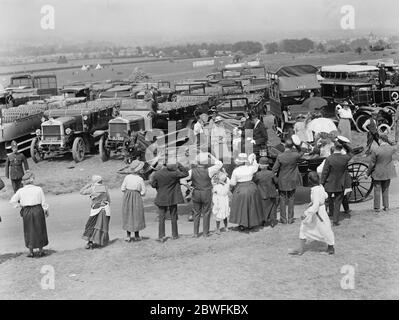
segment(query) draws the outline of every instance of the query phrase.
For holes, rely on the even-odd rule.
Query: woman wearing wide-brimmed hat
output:
[[[13,197],[11,198],[10,203],[21,208],[20,214],[23,219],[23,224],[25,244],[29,251],[28,257],[34,257],[34,249],[39,249],[39,257],[46,255],[45,254],[42,248],[48,245],[48,239],[45,216],[46,218],[48,215],[48,209],[49,207],[45,200],[44,194],[42,188],[34,185],[34,174],[31,172],[27,172],[22,178],[23,187],[17,190]]]
[[[256,185],[252,180],[254,175],[258,170],[259,165],[257,164],[255,153],[248,156],[244,153],[240,153],[235,161],[238,166],[232,173],[230,185],[235,187],[234,189],[231,206],[230,222],[239,225],[240,229],[255,227],[261,225],[263,219],[261,199]]]
[[[145,227],[144,207],[142,197],[146,192],[146,187],[143,178],[138,174],[145,164],[138,160],[134,160],[130,166],[131,173],[125,177],[120,190],[124,193],[122,206],[123,226],[123,230],[126,230],[127,236],[124,240],[128,242],[132,241],[131,234],[133,231],[135,235],[133,239],[135,241],[140,241],[139,231],[143,230]]]
[[[108,244],[109,240],[109,233],[108,235],[110,216],[110,197],[107,189],[103,182],[103,178],[98,175],[93,175],[91,181],[80,190],[80,195],[89,195],[92,202],[91,205],[90,215],[84,230],[83,237],[87,242],[86,249],[92,249],[96,246],[104,246]]]

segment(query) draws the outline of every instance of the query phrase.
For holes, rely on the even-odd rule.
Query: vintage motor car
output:
[[[32,141],[30,148],[31,157],[34,162],[42,161],[46,156],[54,156],[71,152],[75,162],[79,162],[83,160],[86,153],[95,151],[101,137],[102,131],[108,127],[108,121],[114,117],[117,109],[120,105],[120,101],[115,99],[106,99],[87,102],[69,106],[54,110],[46,110],[42,119],[41,129],[36,130],[36,136]]]
[[[9,85],[7,89],[13,90],[18,88],[21,89],[33,88],[37,89],[37,94],[41,96],[47,95],[48,96],[53,95],[57,95],[58,91],[57,84],[57,77],[53,74],[43,74],[39,75],[25,74],[20,75],[16,75],[11,77]]]
[[[281,136],[289,134],[292,130],[295,123],[295,119],[296,113],[310,112],[314,110],[304,110],[302,103],[308,98],[311,92],[317,93],[320,88],[320,85],[317,76],[318,69],[311,65],[297,65],[295,66],[288,66],[279,68],[277,71],[269,76],[270,82],[269,92],[270,100],[270,111],[274,118],[274,123],[273,127],[277,134]]]

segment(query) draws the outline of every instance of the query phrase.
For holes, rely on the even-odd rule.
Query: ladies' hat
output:
[[[214,120],[215,124],[216,123],[223,121],[223,118],[220,116],[216,116]]]
[[[350,143],[350,140],[347,138],[343,136],[337,136],[337,138],[340,142],[349,143]]]
[[[102,181],[102,177],[99,175],[93,175],[92,178],[92,183],[98,183]]]
[[[264,168],[268,167],[269,163],[269,159],[265,157],[261,157],[259,160],[259,164],[260,168]]]
[[[244,163],[248,161],[248,155],[245,153],[240,153],[236,159],[235,162],[238,163]]]
[[[26,181],[34,178],[34,176],[33,172],[26,172],[22,178],[23,181]]]
[[[144,166],[144,162],[138,160],[134,160],[130,165],[130,170],[133,172],[137,172],[141,170]]]
[[[291,138],[293,142],[295,145],[299,145],[301,144],[301,140],[298,135],[293,134]]]
[[[223,172],[219,172],[218,176],[218,180],[221,182],[225,182],[227,179],[227,174]]]

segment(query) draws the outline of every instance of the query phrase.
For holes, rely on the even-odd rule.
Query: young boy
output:
[[[277,209],[278,199],[277,182],[277,178],[272,171],[268,169],[269,163],[268,159],[265,157],[261,157],[259,161],[259,165],[260,169],[255,175],[253,179],[257,185],[262,202],[262,210],[264,214],[264,223],[271,226],[273,228],[277,223]]]

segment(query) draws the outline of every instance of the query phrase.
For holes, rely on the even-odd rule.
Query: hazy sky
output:
[[[166,41],[175,39],[188,38],[209,40],[216,39],[235,39],[258,38],[264,34],[264,38],[277,37],[281,34],[293,33],[297,34],[303,32],[303,36],[308,36],[307,31],[318,31],[340,29],[341,10],[342,5],[350,4],[355,7],[355,21],[357,30],[399,29],[397,17],[399,10],[399,0],[234,0],[0,0],[0,11],[2,15],[0,22],[0,38],[5,40],[14,39],[37,39],[56,38],[79,41],[93,39],[100,39],[117,41],[124,40],[142,42],[156,40]],[[41,30],[40,21],[43,16],[40,12],[41,7],[47,4],[55,8],[55,30]]]

